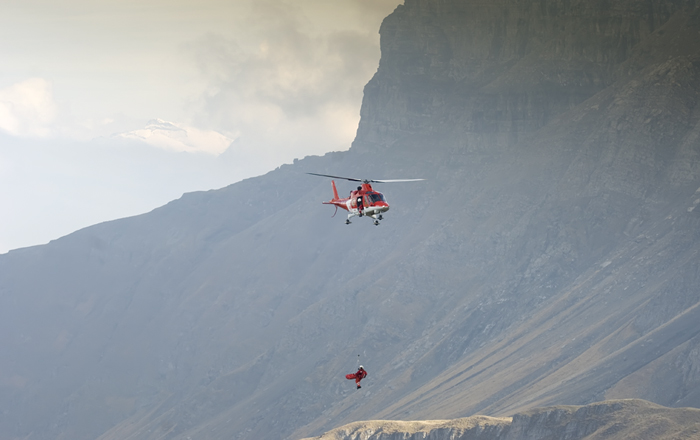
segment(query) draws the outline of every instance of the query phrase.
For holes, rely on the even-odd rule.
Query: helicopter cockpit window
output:
[[[385,199],[383,195],[379,193],[372,193],[368,195],[372,204],[373,204],[377,202],[385,202]]]

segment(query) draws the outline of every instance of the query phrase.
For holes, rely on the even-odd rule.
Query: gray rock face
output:
[[[648,43],[655,31],[686,14],[688,5],[681,2],[651,2],[637,1],[613,2],[553,1],[538,3],[517,0],[490,2],[415,0],[400,6],[382,25],[382,59],[378,73],[366,88],[366,95],[375,99],[365,101],[360,137],[368,147],[388,146],[414,135],[449,137],[454,147],[471,151],[493,151],[515,146],[522,136],[540,129],[558,115],[574,107],[649,63],[632,63],[631,59],[639,57],[639,46]]]
[[[445,419],[473,415],[508,416],[540,406],[588,404],[599,400],[637,397],[668,406],[699,406],[700,238],[700,12],[691,1],[421,1],[406,1],[382,25],[382,58],[378,72],[366,87],[358,136],[349,152],[309,158],[217,191],[189,194],[146,215],[93,226],[45,245],[0,255],[0,438],[215,439],[302,438],[357,420]],[[318,202],[331,198],[330,183],[305,172],[384,179],[423,177],[428,181],[378,186],[393,206],[379,228],[359,219],[348,226]],[[360,391],[342,377],[355,369],[358,355],[370,374]],[[337,182],[342,195],[352,186]]]

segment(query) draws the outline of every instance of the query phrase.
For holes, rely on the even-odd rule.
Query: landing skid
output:
[[[373,222],[376,227],[380,224],[380,220],[383,220],[383,216],[380,214],[376,215],[365,214],[365,215],[370,216],[375,220]],[[357,216],[362,217],[363,215],[361,214],[354,213],[350,213],[349,215],[348,213],[348,218],[346,219],[345,224],[348,225],[352,223],[350,220],[353,217]]]

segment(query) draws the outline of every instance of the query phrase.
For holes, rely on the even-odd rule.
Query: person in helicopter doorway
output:
[[[362,196],[359,196],[356,201],[357,209],[359,212],[358,216],[362,217]],[[358,191],[361,191],[363,187],[359,186],[357,188]]]
[[[362,388],[361,387],[360,383],[362,379],[363,379],[367,376],[367,372],[364,369],[362,365],[360,365],[356,373],[353,375],[356,382],[357,388],[358,389]]]

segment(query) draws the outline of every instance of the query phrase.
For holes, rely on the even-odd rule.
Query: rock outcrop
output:
[[[305,440],[511,440],[547,440],[551,439],[588,440],[642,439],[653,438],[657,440],[687,438],[700,438],[700,410],[692,408],[670,409],[639,400],[621,400],[603,402],[585,406],[565,406],[540,408],[517,414],[510,418],[494,418],[478,416],[446,421],[405,422],[387,421],[355,422],[328,432],[320,436]]]

